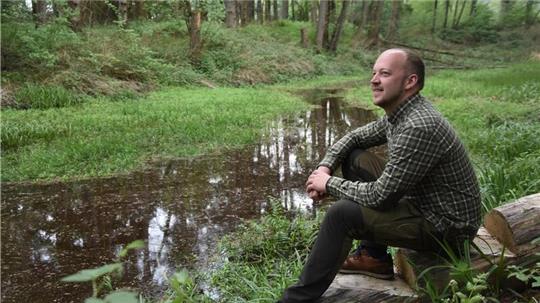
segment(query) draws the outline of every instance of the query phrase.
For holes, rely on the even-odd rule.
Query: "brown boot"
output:
[[[365,249],[362,249],[359,254],[351,255],[345,260],[340,270],[340,273],[347,273],[362,274],[374,277],[376,278],[390,280],[394,278],[393,265],[392,257],[389,255],[383,260],[377,259],[370,256]]]

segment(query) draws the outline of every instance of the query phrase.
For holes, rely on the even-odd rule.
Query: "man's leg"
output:
[[[293,302],[311,302],[320,297],[326,290],[332,282],[343,262],[349,253],[354,235],[358,231],[364,230],[364,225],[362,221],[362,207],[358,204],[352,201],[346,200],[340,200],[332,205],[328,210],[322,223],[315,243],[311,251],[298,282],[286,290],[283,296],[282,302],[292,303]]]
[[[354,149],[348,156],[342,164],[342,173],[344,178],[348,180],[368,182],[376,181],[381,175],[385,166],[385,161],[380,157],[368,151],[361,149]],[[353,254],[358,256],[364,248],[372,258],[383,259],[387,258],[387,246],[367,240],[363,240],[360,245]]]

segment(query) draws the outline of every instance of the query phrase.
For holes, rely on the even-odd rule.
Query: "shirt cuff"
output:
[[[341,197],[341,193],[340,188],[341,185],[345,179],[338,177],[333,176],[328,179],[328,180],[326,184],[326,189],[327,193],[336,198],[340,198]]]

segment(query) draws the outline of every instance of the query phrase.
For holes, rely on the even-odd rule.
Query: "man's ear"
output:
[[[405,89],[407,89],[407,90],[412,88],[417,84],[418,80],[418,75],[416,74],[412,74],[408,76],[406,82]]]

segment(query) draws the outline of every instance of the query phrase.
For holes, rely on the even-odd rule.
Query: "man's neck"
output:
[[[393,114],[402,104],[408,100],[413,96],[419,93],[417,90],[410,92],[403,94],[405,95],[400,96],[397,102],[394,102],[383,108],[383,109],[388,117],[389,116]]]

